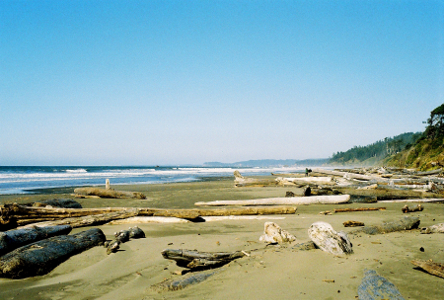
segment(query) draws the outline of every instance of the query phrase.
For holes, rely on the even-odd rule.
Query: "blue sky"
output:
[[[444,5],[442,1],[123,1],[16,1],[2,0],[0,7],[0,165],[145,165],[200,164],[207,161],[232,162],[253,159],[291,159],[324,158],[357,145],[364,145],[408,131],[422,131],[431,110],[444,102]]]

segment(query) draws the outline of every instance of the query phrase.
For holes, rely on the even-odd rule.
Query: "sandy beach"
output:
[[[269,220],[229,220],[197,223],[137,224],[98,225],[110,240],[114,232],[137,225],[145,232],[147,238],[130,241],[121,245],[120,251],[107,255],[104,247],[96,247],[70,258],[46,275],[22,279],[0,279],[0,299],[220,299],[358,299],[358,285],[360,285],[366,269],[374,270],[395,285],[405,299],[442,299],[444,295],[442,289],[443,279],[426,273],[414,267],[409,261],[416,259],[444,262],[444,250],[441,234],[421,234],[419,230],[404,231],[370,236],[366,235],[350,236],[354,253],[349,255],[337,256],[319,250],[301,251],[292,248],[296,244],[309,241],[307,230],[313,222],[322,221],[330,223],[336,231],[349,231],[353,228],[345,228],[342,223],[349,220],[360,221],[368,225],[378,225],[385,221],[398,220],[404,216],[401,210],[405,203],[353,203],[338,205],[311,205],[299,206],[295,215],[269,216]],[[296,190],[288,187],[234,188],[232,179],[223,179],[203,182],[150,185],[138,185],[112,186],[116,189],[143,192],[148,198],[143,200],[115,199],[76,199],[84,207],[118,207],[194,208],[194,202],[203,201],[284,197],[286,190]],[[184,249],[214,252],[245,251],[251,255],[233,261],[207,280],[182,290],[161,292],[156,291],[150,287],[168,278],[178,278],[177,271],[183,270],[172,261],[164,259],[160,252],[165,249]],[[272,221],[296,236],[297,241],[287,245],[268,245],[259,241],[266,221]],[[424,211],[408,214],[420,217],[422,227],[444,222],[444,205],[437,203],[424,203]],[[67,188],[62,193],[12,196],[0,196],[0,204],[15,202],[23,203],[56,198],[72,198]],[[385,206],[386,210],[322,215],[318,212],[348,207],[376,207]],[[83,231],[86,227],[74,229],[72,233]]]

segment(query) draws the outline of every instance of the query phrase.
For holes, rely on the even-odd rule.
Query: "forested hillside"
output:
[[[371,165],[375,164],[388,156],[399,152],[410,147],[422,136],[421,132],[414,133],[412,132],[407,132],[394,137],[388,137],[366,146],[355,146],[347,151],[334,153],[330,161],[331,164],[340,164]]]

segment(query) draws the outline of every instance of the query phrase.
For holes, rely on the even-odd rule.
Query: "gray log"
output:
[[[98,227],[72,235],[62,236],[58,236],[43,240],[17,249],[3,256],[0,262],[0,277],[17,278],[22,278],[46,274],[63,262],[67,260],[72,256],[80,253],[86,250],[99,245],[103,245],[106,240],[104,233]]]
[[[162,256],[166,259],[175,260],[178,266],[184,267],[192,269],[199,268],[208,268],[219,267],[228,263],[235,259],[245,256],[243,252],[238,251],[234,252],[200,252],[195,250],[173,249],[167,249],[162,251]]]
[[[373,270],[366,270],[364,274],[364,278],[358,288],[358,292],[359,300],[380,300],[384,299],[391,300],[404,300],[401,294],[393,284],[383,277],[379,275]]]
[[[161,282],[157,284],[151,286],[151,289],[158,292],[169,291],[175,291],[180,290],[188,286],[196,284],[201,282],[205,280],[220,271],[218,270],[208,270],[206,271],[198,272],[185,275],[178,278],[168,279]]]
[[[362,233],[371,235],[387,233],[398,231],[407,230],[418,228],[420,221],[418,217],[406,216],[401,219],[397,221],[388,222],[381,225],[365,226],[354,230],[349,232],[349,234],[358,234]]]
[[[55,236],[60,235],[66,235],[70,233],[72,229],[71,226],[65,225],[59,226],[38,227],[30,228],[26,228],[8,231],[4,232],[0,232],[0,256],[1,256],[18,248],[35,242]]]

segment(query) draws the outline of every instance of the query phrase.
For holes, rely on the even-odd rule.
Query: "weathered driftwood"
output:
[[[122,219],[117,220],[113,220],[107,224],[115,225],[120,224],[137,224],[156,223],[187,223],[192,222],[189,220],[180,218],[172,217],[165,217],[143,216],[136,216],[138,217],[133,217]]]
[[[0,277],[17,278],[22,278],[39,275],[47,274],[57,266],[68,259],[72,256],[82,252],[95,246],[102,245],[106,240],[105,236],[101,230],[97,228],[93,228],[73,235],[65,235],[52,237],[26,246],[21,247],[3,256],[0,262]]]
[[[410,206],[406,205],[402,208],[402,212],[405,213],[420,211],[423,211],[424,208],[423,207],[421,204],[417,204],[417,206],[413,208],[409,208],[409,207]]]
[[[280,243],[278,244],[286,243],[290,243],[296,240],[296,237],[280,227],[280,226],[273,222],[265,222],[264,227],[264,233],[259,239],[260,241],[270,243]]]
[[[363,278],[361,283],[358,288],[358,292],[359,300],[375,300],[377,299],[404,300],[404,299],[396,287],[390,282],[385,278],[379,275],[373,270],[366,270]]]
[[[191,273],[181,276],[178,278],[166,279],[159,283],[155,284],[150,287],[153,290],[157,292],[173,291],[182,290],[188,286],[196,284],[202,282],[221,270],[205,270],[207,271],[195,272]]]
[[[429,198],[436,198],[436,194],[423,191],[407,190],[388,189],[384,188],[373,189],[367,190],[348,187],[334,187],[333,190],[337,191],[344,194],[348,194],[351,196],[376,196],[378,200],[383,200],[406,199]]]
[[[118,191],[110,189],[97,188],[93,187],[87,187],[83,188],[78,188],[74,189],[74,193],[78,195],[91,196],[89,195],[98,196],[102,198],[129,198],[142,199],[146,199],[146,196],[142,193],[136,192]]]
[[[425,199],[407,199],[401,200],[403,199],[397,200],[383,200],[377,202],[386,203],[435,203],[444,202],[444,198],[429,198]]]
[[[232,220],[280,220],[285,219],[285,217],[265,216],[256,216],[252,215],[254,216],[211,216],[203,217],[201,218],[207,222],[217,221]]]
[[[308,241],[310,242],[301,243],[294,245],[291,249],[294,251],[307,251],[317,249],[319,249],[313,241]]]
[[[354,230],[349,232],[349,234],[358,234],[362,233],[371,235],[388,233],[398,231],[415,229],[419,227],[420,221],[418,217],[406,216],[401,219],[396,221],[384,223],[381,225],[365,226]]]
[[[356,174],[348,172],[344,172],[327,170],[318,168],[314,168],[313,171],[315,173],[324,174],[329,175],[342,177],[348,179],[356,179],[369,181],[370,180],[377,180],[383,182],[388,180],[386,179],[375,176],[372,176]]]
[[[105,245],[107,255],[111,254],[112,253],[116,253],[120,248],[120,244],[121,242],[117,240],[112,240],[114,241],[107,241],[104,243],[104,247]]]
[[[353,253],[352,245],[345,232],[337,232],[333,229],[331,225],[325,222],[315,222],[310,226],[308,230],[308,234],[311,240],[322,250],[336,255]]]
[[[62,235],[66,235],[70,233],[73,227],[70,226],[63,225],[61,226],[39,227],[12,230],[4,232],[0,232],[0,256],[1,256],[18,248],[41,240],[49,238],[53,236]]]
[[[28,203],[22,204],[28,206],[40,207],[44,207],[48,206],[62,208],[82,208],[81,204],[74,200],[70,199],[49,199],[51,200],[46,200]]]
[[[336,182],[332,181],[332,177],[305,177],[287,178],[279,177],[275,179],[277,185],[286,186],[296,185],[298,186],[311,185],[315,187],[321,185],[336,185]]]
[[[430,260],[428,261],[416,260],[412,260],[411,263],[416,266],[422,269],[428,273],[439,277],[444,278],[444,264],[442,263],[437,263]]]
[[[300,197],[289,197],[271,198],[248,200],[221,200],[206,202],[198,202],[194,204],[197,206],[227,206],[234,205],[232,206],[252,205],[250,206],[259,205],[292,205],[315,204],[332,204],[345,203],[349,201],[350,197],[349,195],[338,195],[334,196],[322,196]]]
[[[444,223],[441,223],[427,227],[425,227],[421,228],[421,233],[423,234],[440,233],[444,233]]]
[[[270,186],[274,186],[276,185],[276,181],[272,180],[262,179],[251,178],[247,178],[243,176],[237,170],[233,172],[235,177],[234,184],[235,182],[235,187],[259,187]]]
[[[162,256],[166,259],[174,260],[178,266],[187,268],[191,269],[195,269],[214,268],[222,266],[238,258],[245,256],[245,253],[241,251],[231,252],[200,252],[195,250],[175,249],[166,249],[162,251]]]
[[[286,193],[285,197],[289,197],[304,196],[310,196],[311,194],[311,190],[310,186],[306,186],[297,191],[286,191]]]
[[[367,211],[377,211],[386,210],[386,207],[365,207],[361,208],[348,208],[334,209],[334,213],[345,212],[350,212]]]
[[[343,221],[343,226],[346,227],[354,227],[362,226],[366,225],[362,222],[356,221],[345,221],[344,223]]]

